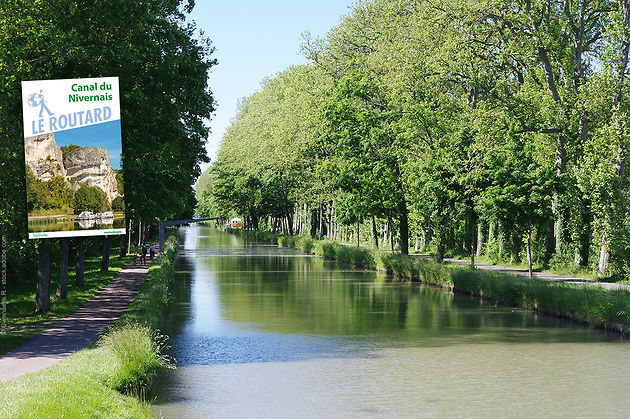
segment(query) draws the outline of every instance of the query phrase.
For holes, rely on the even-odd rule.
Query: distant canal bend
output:
[[[630,410],[630,341],[554,318],[490,306],[474,299],[415,284],[393,282],[377,272],[362,271],[295,251],[254,242],[209,228],[196,226],[179,230],[185,244],[177,263],[176,297],[165,327],[178,368],[156,379],[154,412],[166,418],[192,417],[248,418],[359,417],[628,417]]]

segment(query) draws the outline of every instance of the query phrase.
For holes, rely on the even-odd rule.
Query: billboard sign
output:
[[[29,239],[125,234],[125,222],[121,157],[122,150],[121,141],[119,88],[118,77],[29,81],[22,82],[28,223]]]

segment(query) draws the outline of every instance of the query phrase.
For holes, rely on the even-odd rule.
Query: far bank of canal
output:
[[[478,300],[415,284],[390,281],[381,273],[358,270],[285,248],[250,241],[206,227],[193,227],[179,230],[184,243],[176,269],[175,299],[164,332],[171,337],[172,354],[178,361],[178,368],[155,380],[157,399],[153,410],[164,417],[416,417],[429,416],[470,417],[530,416],[561,417],[626,417],[630,404],[630,343],[617,336],[550,317],[486,305]]]

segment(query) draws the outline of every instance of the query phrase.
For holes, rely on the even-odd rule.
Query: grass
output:
[[[43,322],[49,321],[65,317],[80,308],[115,277],[125,265],[131,261],[131,256],[126,256],[120,261],[117,256],[117,248],[112,248],[110,259],[109,269],[106,273],[100,271],[101,256],[91,256],[85,258],[84,267],[84,287],[78,287],[74,285],[74,273],[69,272],[68,283],[68,299],[56,300],[55,295],[57,287],[57,277],[51,279],[51,310],[44,315],[33,315],[35,304],[35,282],[27,281],[22,281],[16,284],[10,283],[7,290],[6,313],[9,329],[7,334],[0,336],[0,354],[4,353],[27,340],[42,327]]]
[[[172,235],[165,243],[165,251],[164,255],[160,255],[156,261],[148,269],[148,273],[138,293],[130,307],[118,321],[119,325],[130,325],[139,324],[154,330],[159,328],[160,323],[164,313],[166,311],[171,300],[170,287],[173,280],[173,262],[178,245],[176,238]]]
[[[415,280],[494,301],[499,304],[555,315],[591,325],[616,331],[622,334],[630,334],[630,293],[623,290],[607,290],[596,286],[580,285],[552,282],[521,276],[463,267],[447,263],[439,263],[416,256],[394,254],[363,247],[348,246],[329,241],[300,236],[289,237],[265,232],[235,231],[239,234],[302,250],[330,259],[337,260],[360,268],[384,270],[397,277],[409,280]]]
[[[151,347],[152,343],[145,338],[145,333],[137,333],[138,336],[129,336],[134,332],[113,332],[101,341],[99,345],[81,350],[50,368],[0,384],[0,417],[42,418],[117,417],[150,418],[151,414],[147,404],[137,398],[124,395],[119,390],[131,385],[134,377],[144,373],[146,369],[137,367],[143,364],[155,364],[155,354],[142,350],[135,351],[136,360],[130,362],[128,357],[121,353],[121,349],[128,346]]]
[[[166,255],[158,257],[149,268],[149,272],[138,294],[127,313],[120,318],[112,329],[95,343],[77,352],[50,368],[0,384],[0,417],[40,418],[44,417],[67,418],[83,417],[124,418],[151,418],[152,414],[146,399],[153,377],[160,370],[173,367],[170,359],[161,354],[166,339],[153,327],[158,322],[169,301],[169,286],[172,276],[172,263],[178,243],[172,236],[166,243]]]
[[[498,303],[568,318],[594,326],[614,330],[623,334],[630,332],[630,293],[622,290],[608,290],[594,286],[586,286],[552,282],[487,271],[483,271],[467,268],[449,268],[454,289],[459,292],[468,293],[493,300]]]

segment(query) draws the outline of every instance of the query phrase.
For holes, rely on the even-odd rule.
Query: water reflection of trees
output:
[[[211,248],[220,253],[197,259],[197,269],[211,271],[217,282],[222,315],[231,321],[253,324],[258,328],[277,333],[291,333],[353,336],[387,336],[402,342],[434,337],[455,337],[466,335],[475,341],[500,340],[559,340],[576,330],[556,328],[563,322],[544,316],[538,316],[493,305],[465,295],[454,295],[442,290],[411,283],[400,283],[374,271],[358,271],[338,263],[304,255],[294,251],[268,246],[253,248],[239,239],[234,242],[234,236],[221,234],[217,237],[200,238],[200,248]],[[545,333],[541,333],[541,328],[550,327]]]

